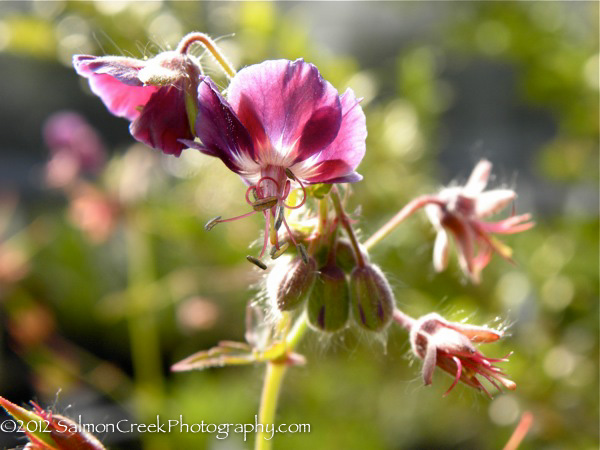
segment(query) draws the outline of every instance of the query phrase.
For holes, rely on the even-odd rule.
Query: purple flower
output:
[[[232,80],[227,90],[227,101],[209,78],[202,79],[198,89],[198,112],[195,131],[202,143],[186,141],[186,143],[206,154],[220,158],[228,168],[240,175],[249,186],[247,194],[253,193],[258,200],[271,199],[276,203],[268,203],[268,208],[254,208],[263,212],[267,221],[266,230],[270,231],[272,244],[278,246],[276,232],[269,224],[285,207],[298,208],[305,200],[294,206],[284,203],[293,185],[304,190],[304,184],[321,183],[354,182],[363,178],[354,171],[365,154],[366,121],[358,100],[350,89],[340,96],[336,89],[322,78],[316,67],[300,59],[293,62],[286,60],[268,61],[242,69]],[[266,237],[262,255],[267,243]]]
[[[489,262],[494,251],[510,261],[512,250],[493,237],[491,233],[511,234],[525,231],[534,226],[529,214],[514,216],[495,222],[484,221],[484,219],[504,208],[516,198],[516,193],[509,189],[496,189],[484,192],[491,171],[492,165],[489,161],[483,160],[477,164],[465,186],[450,187],[442,189],[425,208],[426,212],[437,233],[434,249],[434,266],[437,271],[442,271],[447,267],[449,244],[448,231],[452,234],[457,246],[459,262],[463,272],[475,282],[479,281],[480,273]]]
[[[488,343],[496,341],[502,336],[502,332],[485,327],[449,322],[436,313],[431,313],[420,318],[411,326],[410,337],[411,346],[414,353],[423,360],[423,375],[424,383],[429,386],[432,382],[435,365],[456,378],[445,395],[449,393],[459,381],[484,392],[489,396],[489,393],[477,377],[481,376],[485,378],[500,391],[499,383],[509,390],[516,390],[516,384],[507,378],[501,370],[492,364],[498,362],[505,362],[508,358],[487,358],[474,347],[473,343]]]
[[[193,139],[192,125],[195,112],[189,108],[194,103],[198,84],[204,79],[200,65],[195,58],[187,53],[191,40],[186,36],[176,50],[163,52],[148,60],[143,60],[126,57],[110,56],[100,57],[85,55],[74,55],[73,64],[78,74],[88,78],[92,92],[100,97],[112,114],[131,120],[130,131],[134,138],[167,154],[179,155],[186,146],[178,140],[183,139]]]

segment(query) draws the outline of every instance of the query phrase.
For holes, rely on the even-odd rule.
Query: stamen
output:
[[[276,259],[282,255],[289,247],[289,242],[285,242],[278,248],[274,246],[271,249],[270,253],[271,259],[275,260]]]
[[[292,180],[294,181],[298,181],[297,180],[295,176],[292,171],[288,168],[286,168],[285,171],[286,176]]]
[[[298,204],[294,206],[289,205],[284,203],[284,206],[290,209],[297,209],[304,205],[307,199],[307,193],[305,188],[301,181],[294,176],[294,180],[299,184],[301,189],[303,193],[303,197],[301,202]],[[286,169],[286,175],[288,171],[289,171],[291,175],[291,171],[288,170],[290,169]],[[284,198],[288,196],[286,194],[286,196]]]
[[[270,234],[270,241],[271,245],[273,245],[277,248],[279,248],[277,237],[277,231],[275,228],[274,223],[275,219],[273,214],[269,214],[269,218],[270,226],[269,230]]]
[[[262,258],[266,250],[269,238],[269,224],[270,226],[269,220],[267,216],[268,212],[263,210],[263,214],[265,218],[265,222],[264,239],[263,246],[259,257]]]
[[[296,245],[298,251],[304,263],[307,264],[309,263],[309,258],[306,249],[302,243]]]
[[[276,192],[279,192],[279,186],[276,180],[269,176],[265,176],[261,178],[260,178],[256,185],[256,191],[259,197],[264,197],[262,190],[260,186],[263,181],[268,180],[272,181],[275,185],[276,189]]]
[[[264,211],[270,209],[276,205],[278,201],[278,197],[274,196],[268,196],[270,197],[266,197],[256,200],[255,202],[251,203],[254,210],[257,211]]]
[[[211,228],[215,226],[218,223],[229,222],[237,220],[242,219],[256,213],[258,211],[251,211],[249,212],[241,215],[227,219],[220,219],[219,217],[217,221],[213,224],[211,224],[212,226]],[[206,224],[208,225],[213,220],[217,219],[216,217],[215,219],[213,219]]]
[[[204,227],[206,231],[210,231],[211,230],[219,223],[222,216],[217,216],[207,222]]]
[[[246,201],[248,204],[252,205],[252,203],[258,200],[258,198],[256,194],[256,185],[251,185],[247,190],[245,195]],[[253,198],[254,199],[250,200],[249,195],[251,193]]]
[[[278,208],[277,217],[276,221],[274,226],[276,231],[278,231],[282,224],[284,216],[284,208],[281,204]]]
[[[259,259],[249,255],[246,258],[249,262],[255,265],[263,270],[266,270],[267,268],[266,264]]]

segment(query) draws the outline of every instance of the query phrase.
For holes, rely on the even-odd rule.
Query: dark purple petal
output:
[[[130,124],[130,131],[134,138],[153,148],[160,149],[165,153],[179,156],[186,147],[179,139],[193,139],[194,137],[191,131],[185,104],[185,89],[180,85],[164,86],[153,94],[143,109],[140,116]]]
[[[112,114],[130,120],[134,120],[140,115],[140,111],[158,89],[154,86],[144,86],[138,77],[138,73],[144,66],[144,61],[122,57],[98,57],[83,55],[76,55],[72,60],[77,73],[89,79],[91,90],[100,97]]]
[[[246,175],[259,170],[254,157],[254,148],[251,137],[230,106],[209,78],[205,78],[198,87],[198,112],[196,120],[196,134],[203,144],[193,146],[206,154],[220,158],[231,170],[241,175]]]
[[[271,152],[279,151],[279,156],[297,162],[304,160],[329,145],[338,133],[341,121],[341,108],[339,96],[335,88],[321,77],[316,67],[301,60],[292,62],[285,60],[277,60],[265,62],[242,69],[234,78],[228,88],[228,100],[242,123],[252,136],[259,159],[268,161]]]

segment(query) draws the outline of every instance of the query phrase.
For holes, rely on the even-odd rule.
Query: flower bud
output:
[[[394,306],[393,294],[387,280],[379,268],[371,264],[364,266],[358,266],[352,271],[350,281],[350,295],[354,319],[357,324],[370,331],[382,331],[390,322],[392,318]]]
[[[353,270],[356,265],[355,255],[352,246],[348,240],[344,239],[338,239],[336,245],[336,264],[342,269],[349,274]]]
[[[275,296],[277,306],[280,311],[289,311],[298,307],[307,297],[310,293],[314,284],[316,273],[316,262],[312,257],[308,257],[306,264],[301,257],[295,257],[287,267],[287,270],[277,288]]]
[[[329,332],[334,332],[344,327],[347,322],[349,314],[349,295],[348,286],[344,272],[339,267],[332,265],[328,265],[321,268],[317,274],[315,284],[308,300],[307,310],[309,323],[318,330]]]

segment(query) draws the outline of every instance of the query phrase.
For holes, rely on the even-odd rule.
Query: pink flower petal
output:
[[[76,55],[73,59],[74,67],[79,74],[89,79],[90,87],[93,93],[100,97],[112,114],[132,120],[136,119],[140,114],[141,109],[158,89],[154,86],[144,86],[138,77],[139,72],[144,66],[144,62],[133,58],[117,57],[97,57],[85,55]]]
[[[139,116],[130,125],[130,131],[134,138],[153,148],[160,149],[165,153],[179,156],[186,147],[179,139],[193,139],[194,137],[191,131],[185,104],[185,93],[182,86],[178,85],[161,87],[157,92],[152,95]]]
[[[481,160],[475,167],[472,172],[465,186],[463,191],[464,195],[470,196],[474,197],[481,193],[485,188],[487,184],[491,171],[492,165],[489,161],[485,160]]]
[[[268,61],[242,69],[233,79],[228,88],[228,99],[233,109],[253,139],[258,158],[263,162],[270,162],[272,158],[284,159],[287,163],[303,161],[330,144],[336,138],[341,122],[341,106],[338,94],[331,84],[322,79],[316,67],[300,59],[293,62],[285,60]]]
[[[509,189],[496,189],[480,193],[475,200],[475,213],[478,218],[483,218],[498,212],[503,209],[516,198],[516,192]]]
[[[295,174],[310,183],[330,183],[343,178],[347,182],[363,179],[354,171],[363,158],[366,150],[366,141],[367,133],[365,116],[352,90],[348,89],[340,98],[342,107],[342,122],[338,134],[333,142],[317,155],[315,163],[311,160],[305,161],[292,168]]]
[[[437,234],[434,246],[433,261],[434,267],[437,272],[441,272],[445,270],[447,266],[448,262],[449,246],[449,242],[448,235],[444,229],[440,229]]]

